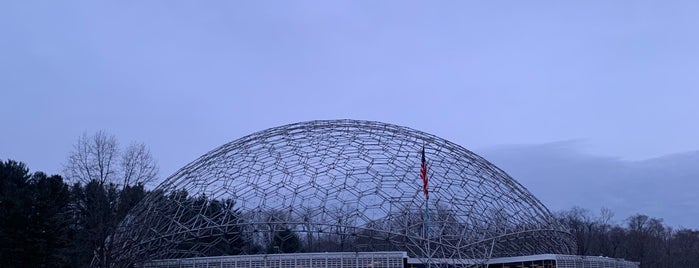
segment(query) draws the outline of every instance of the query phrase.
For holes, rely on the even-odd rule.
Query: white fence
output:
[[[405,252],[341,252],[339,253],[302,253],[280,254],[254,255],[245,255],[180,259],[158,260],[152,261],[138,265],[136,267],[147,268],[273,268],[382,268],[403,268],[404,259],[408,257]]]

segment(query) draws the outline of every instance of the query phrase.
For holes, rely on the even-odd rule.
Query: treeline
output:
[[[108,237],[112,235],[129,211],[145,196],[152,192],[145,189],[143,183],[123,186],[94,179],[85,184],[78,182],[70,185],[59,175],[49,176],[42,172],[31,173],[24,163],[9,160],[0,162],[0,267],[109,267],[119,263],[114,257],[117,253],[112,250]],[[257,243],[253,241],[252,232],[246,234],[236,226],[229,227],[212,229],[200,237],[193,237],[176,245],[175,250],[190,251],[195,244],[202,243],[210,245],[207,249],[199,249],[199,253],[207,256],[302,252],[300,239],[296,233],[285,227],[271,233],[267,243]],[[233,200],[218,201],[201,196],[189,196],[185,191],[169,193],[168,200],[179,203],[184,217],[194,218],[200,213],[209,220],[219,222],[235,222],[242,216],[233,209]]]
[[[49,176],[41,172],[30,173],[25,164],[10,160],[0,162],[0,267],[89,267],[94,257],[104,256],[106,248],[105,241],[107,237],[135,204],[141,200],[146,193],[143,184],[119,186],[113,183],[104,183],[94,180],[85,184],[79,183],[69,185],[58,175]]]
[[[699,267],[699,230],[683,228],[675,229],[664,224],[662,219],[647,216],[638,214],[627,218],[623,225],[611,223],[612,212],[606,209],[602,209],[598,216],[588,211],[580,208],[574,208],[570,210],[557,213],[557,217],[569,228],[578,245],[577,255],[606,256],[640,262],[642,267],[655,267],[659,268],[674,267]]]
[[[106,267],[115,262],[107,237],[114,232],[118,224],[126,215],[148,192],[141,183],[122,185],[104,181],[94,180],[69,184],[61,176],[55,175],[50,176],[40,172],[31,173],[24,163],[8,160],[0,163],[0,267],[86,267],[92,265]],[[557,213],[557,217],[568,227],[577,242],[579,255],[607,256],[641,262],[641,267],[699,267],[699,231],[685,228],[675,229],[664,224],[663,220],[643,215],[635,215],[620,224],[611,222],[612,212],[604,209],[598,216],[582,209],[575,208],[570,210]],[[359,241],[377,237],[371,234],[362,234],[354,238],[340,236],[354,232],[349,230],[324,230],[330,240],[308,234],[319,232],[312,230],[313,226],[294,228],[268,225],[270,226],[252,226],[254,230],[241,229],[233,224],[227,229],[216,229],[219,233],[184,241],[176,247],[185,251],[196,245],[187,244],[196,240],[211,245],[205,255],[254,254],[289,252],[344,251],[354,248],[353,244],[376,244],[377,241]],[[180,203],[185,215],[195,216],[201,213],[209,220],[216,222],[236,222],[249,216],[233,209],[233,201],[208,200],[204,197],[170,192],[166,199]],[[267,222],[284,221],[276,218],[274,211],[270,211]],[[337,220],[344,222],[347,215],[338,209]],[[298,230],[309,230],[304,235]],[[390,245],[386,245],[385,251],[391,249]]]

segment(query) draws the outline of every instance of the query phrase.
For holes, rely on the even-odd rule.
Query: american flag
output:
[[[429,200],[428,187],[427,166],[427,164],[425,156],[425,149],[423,145],[422,150],[422,158],[420,176],[423,182],[423,192],[427,200],[428,198]]]

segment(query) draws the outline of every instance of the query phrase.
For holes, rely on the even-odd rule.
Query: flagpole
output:
[[[423,181],[423,192],[425,196],[425,206],[424,229],[425,233],[424,236],[427,242],[427,267],[430,268],[431,266],[431,249],[429,231],[429,196],[428,187],[427,166],[425,154],[425,146],[423,143],[421,154],[422,152],[421,174],[420,174]]]
[[[427,243],[428,264],[427,267],[430,268],[431,266],[431,249],[429,231],[429,214],[428,209],[429,203],[428,205],[429,198],[426,198],[425,209],[425,213],[426,215],[425,220],[425,224]]]

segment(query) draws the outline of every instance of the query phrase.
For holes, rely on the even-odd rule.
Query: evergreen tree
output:
[[[32,204],[28,212],[27,238],[31,251],[27,252],[33,256],[28,260],[36,263],[35,267],[59,267],[68,265],[67,252],[67,248],[69,244],[69,225],[71,220],[68,208],[70,197],[68,186],[59,175],[55,175],[48,177],[44,173],[38,172],[32,176],[30,183],[30,193],[29,197]]]
[[[0,162],[0,259],[5,267],[21,267],[28,258],[27,253],[27,226],[29,222],[28,215],[28,211],[31,206],[29,197],[28,182],[30,177],[29,170],[24,164],[12,160],[8,160],[4,162]]]
[[[69,196],[68,187],[59,175],[49,176],[40,172],[31,175],[24,164],[9,160],[0,164],[0,256],[3,266],[12,267],[61,267],[69,265],[66,255],[68,249],[70,216],[68,212]]]

